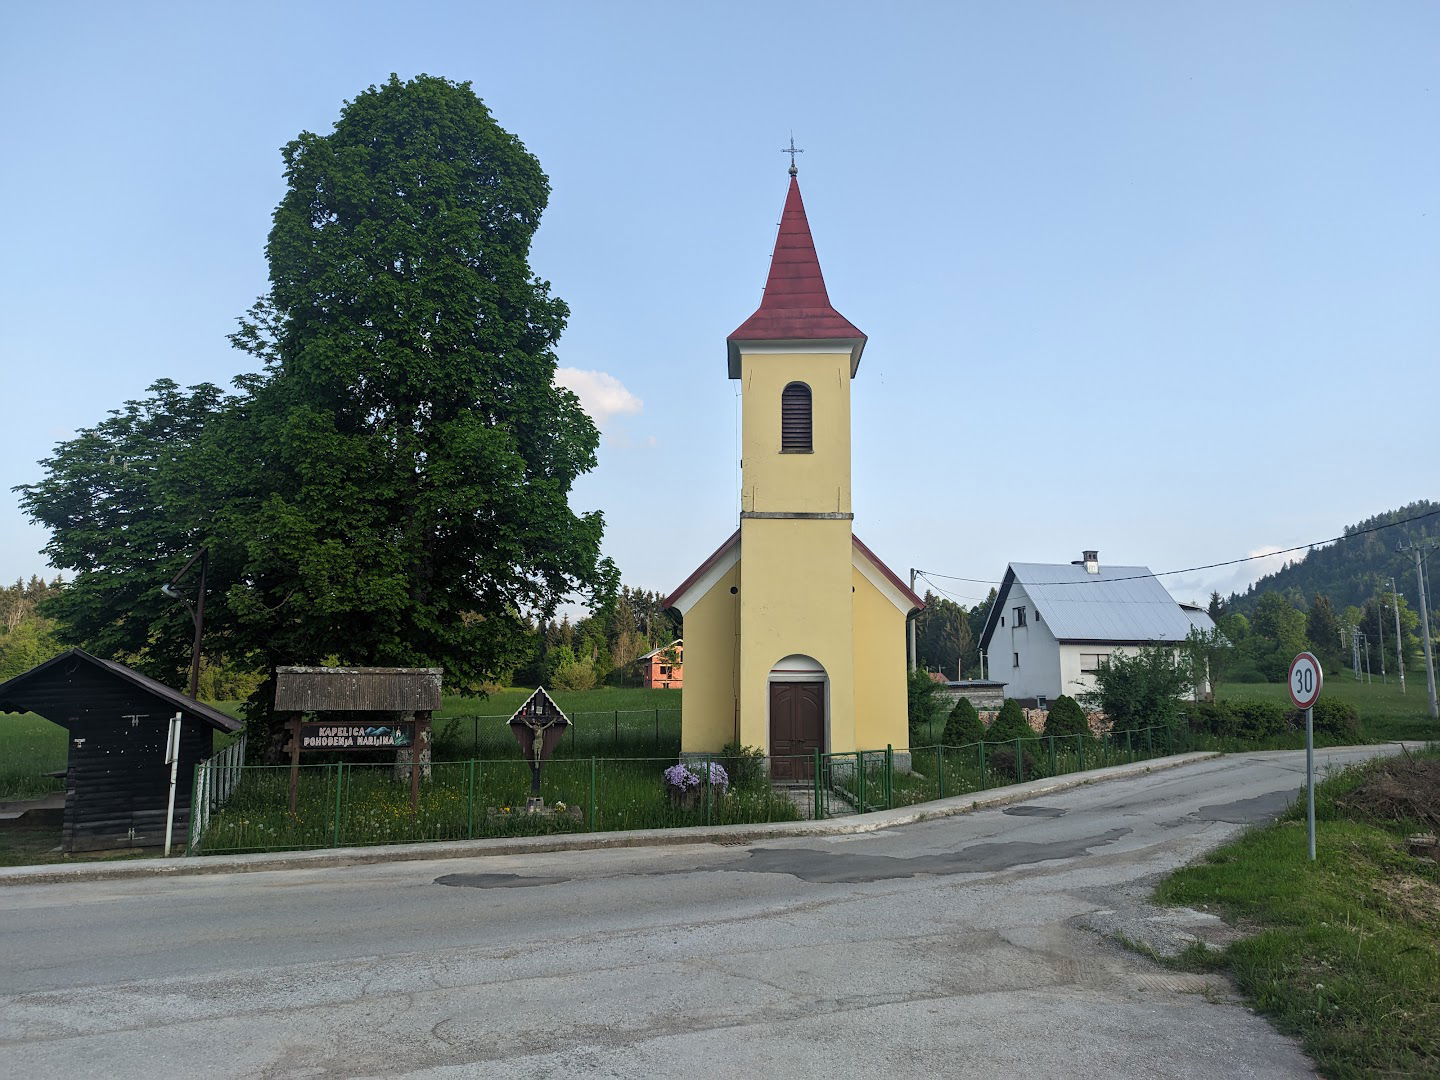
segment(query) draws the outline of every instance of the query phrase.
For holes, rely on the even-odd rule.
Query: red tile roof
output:
[[[829,299],[808,223],[797,179],[792,176],[762,301],[756,312],[728,337],[733,355],[735,342],[746,341],[836,340],[856,342],[861,349],[867,337],[833,308]]]

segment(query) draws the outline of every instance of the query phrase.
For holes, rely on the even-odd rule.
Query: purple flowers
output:
[[[698,788],[705,783],[706,771],[708,766],[711,789],[728,787],[729,777],[724,767],[715,762],[699,763],[678,763],[666,769],[663,774],[667,787],[678,792],[687,792]]]

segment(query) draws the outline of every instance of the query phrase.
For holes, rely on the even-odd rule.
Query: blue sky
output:
[[[7,5],[0,17],[5,167],[0,173],[6,257],[0,264],[0,577],[44,572],[43,532],[25,522],[8,488],[38,478],[37,458],[158,378],[223,382],[250,365],[224,338],[265,285],[264,239],[283,186],[279,148],[303,129],[328,132],[344,99],[393,72],[464,79],[543,162],[554,191],[531,261],[574,312],[558,352],[604,429],[599,469],[578,484],[575,505],[606,511],[609,549],[629,583],[668,591],[735,527],[737,386],[726,379],[724,337],[757,307],[786,187],[784,144],[795,131],[808,213],[834,305],[871,337],[853,389],[856,532],[893,566],[998,580],[1008,561],[1066,561],[1093,546],[1105,562],[1181,568],[1334,536],[1345,524],[1438,492],[1435,442],[1440,328],[1440,6],[1427,3],[913,3],[726,3]],[[1168,580],[1181,600],[1247,583],[1266,563]],[[983,596],[986,586],[940,581],[958,597]]]

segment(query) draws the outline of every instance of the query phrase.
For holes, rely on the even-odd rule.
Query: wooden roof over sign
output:
[[[281,712],[355,711],[362,712],[403,711],[433,712],[440,708],[443,669],[438,667],[417,668],[347,667],[292,667],[277,667],[275,710]]]

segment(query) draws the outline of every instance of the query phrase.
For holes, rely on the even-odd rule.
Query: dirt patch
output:
[[[1433,928],[1440,927],[1440,885],[1420,877],[1406,874],[1384,877],[1373,886],[1408,921],[1416,926]]]
[[[1440,758],[1402,758],[1388,760],[1374,769],[1369,777],[1356,789],[1336,800],[1337,805],[1359,818],[1394,824],[1422,823],[1431,830],[1440,829]]]

